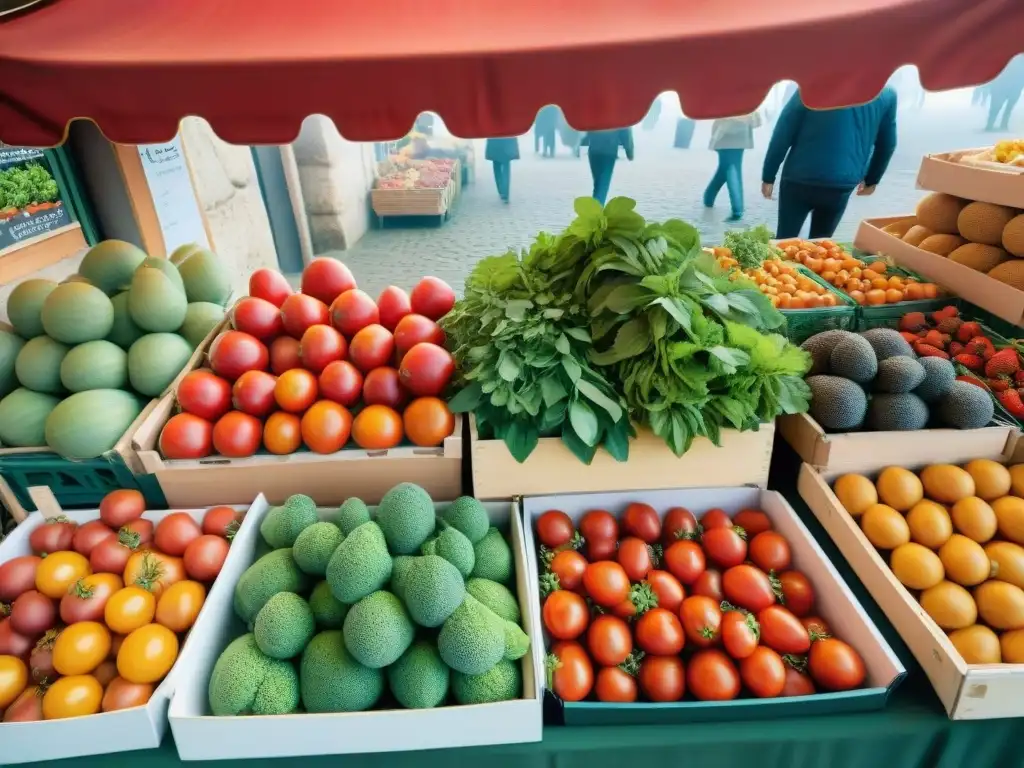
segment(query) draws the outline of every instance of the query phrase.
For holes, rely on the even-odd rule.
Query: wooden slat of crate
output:
[[[442,215],[447,211],[448,201],[447,187],[442,189],[373,189],[371,195],[371,199],[374,212],[379,216],[389,216]]]

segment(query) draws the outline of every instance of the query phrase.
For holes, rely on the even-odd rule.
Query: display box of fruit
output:
[[[919,188],[948,194],[963,198],[1019,208],[1024,208],[1024,140],[1001,141],[990,147],[927,155],[922,159],[917,178],[917,184]]]
[[[203,624],[213,618],[209,606],[223,596],[230,601],[231,584],[219,575],[241,555],[232,539],[247,528],[245,506],[175,511],[146,511],[143,497],[137,490],[120,490],[106,496],[98,510],[63,510],[41,498],[40,511],[32,514],[0,544],[0,732],[4,763],[21,763],[156,748],[167,730],[167,708],[176,684],[187,675]],[[258,498],[248,510],[258,515],[267,504]]]
[[[886,466],[868,455],[859,467],[821,474],[805,463],[799,477],[799,492],[922,666],[951,719],[982,719],[1024,716],[1024,487],[1024,466],[962,455],[949,463],[925,464],[915,457]]]
[[[169,715],[179,756],[184,760],[281,757],[435,749],[462,746],[540,741],[542,732],[541,679],[529,646],[540,639],[533,612],[523,532],[517,508],[510,502],[484,504],[466,496],[451,502],[436,502],[419,486],[404,482],[391,489],[376,507],[350,497],[342,505],[318,508],[307,495],[291,497],[282,506],[261,511],[234,541],[242,556],[223,575],[235,591],[218,593],[188,680],[178,685]]]
[[[534,624],[543,628],[544,644],[534,647],[535,663],[546,667],[546,690],[558,704],[566,725],[654,724],[759,719],[880,709],[906,673],[903,666],[782,495],[754,488],[704,488],[523,498],[524,526],[534,591]]]

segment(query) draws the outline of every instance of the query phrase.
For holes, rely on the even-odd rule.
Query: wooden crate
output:
[[[461,185],[460,178],[461,170],[457,161],[453,167],[451,177],[445,187],[425,189],[398,189],[376,188],[371,191],[371,203],[375,214],[380,217],[399,216],[444,216],[449,210]]]

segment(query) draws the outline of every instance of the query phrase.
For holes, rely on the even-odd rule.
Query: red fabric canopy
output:
[[[420,111],[437,111],[453,133],[469,138],[525,133],[541,105],[559,103],[571,124],[585,130],[637,123],[660,91],[677,90],[687,115],[703,119],[755,110],[772,84],[785,78],[799,81],[806,104],[820,108],[849,105],[872,99],[898,65],[916,64],[927,89],[946,89],[989,81],[1024,44],[1024,2],[1017,0],[766,0],[482,0],[290,0],[281,4],[248,0],[58,0],[0,25],[0,140],[13,145],[51,145],[62,141],[69,119],[92,117],[111,140],[133,144],[169,140],[184,115],[203,116],[223,139],[238,143],[282,143],[294,139],[304,116],[319,112],[332,118],[343,135],[352,140],[385,140],[405,134]]]

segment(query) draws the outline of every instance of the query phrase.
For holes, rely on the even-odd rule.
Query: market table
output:
[[[670,766],[682,761],[693,768],[733,768],[757,764],[765,768],[945,768],[1011,768],[1024,765],[1024,752],[1019,747],[1020,720],[949,721],[922,671],[797,494],[795,484],[798,460],[787,444],[777,438],[770,485],[785,494],[882,631],[909,671],[908,677],[893,694],[886,710],[865,714],[681,726],[547,727],[541,743],[453,750],[249,761],[249,765],[343,766],[347,768],[448,768],[454,761],[461,765],[485,765],[489,768],[599,768],[625,765]],[[159,750],[103,755],[50,763],[78,768],[134,768],[143,763],[149,768],[180,768],[184,765],[225,765],[215,762],[180,764],[170,734]]]

